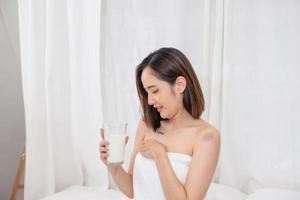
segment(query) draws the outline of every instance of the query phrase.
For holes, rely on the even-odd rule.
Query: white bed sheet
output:
[[[100,188],[95,187],[79,186],[73,186],[53,195],[46,197],[41,200],[71,200],[69,199],[76,200],[130,200],[119,191],[113,189],[107,190]],[[228,186],[216,184],[214,182],[210,187],[205,200],[245,200],[246,196],[245,194],[235,189]]]
[[[102,188],[83,186],[73,186],[71,187],[66,189],[62,191],[47,197],[46,197],[41,200],[129,200],[129,198],[128,198],[119,191],[113,189],[107,190],[106,190]]]
[[[205,200],[300,200],[300,192],[294,191],[275,188],[269,188],[256,190],[253,194],[248,195],[236,189],[229,186],[213,183],[212,183],[207,193]],[[79,186],[73,186],[53,195],[46,197],[41,200],[130,200],[119,191],[114,189],[106,190],[102,188],[95,187]]]

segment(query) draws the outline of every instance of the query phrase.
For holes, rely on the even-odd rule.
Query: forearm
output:
[[[161,155],[155,156],[154,160],[155,160],[159,175],[162,186],[167,200],[171,199],[174,200],[178,199],[183,200],[187,199],[186,198],[186,193],[185,189],[176,176],[176,175],[172,168],[168,158],[166,154],[165,155]]]
[[[114,167],[109,167],[108,165],[108,169],[112,176],[115,182],[118,187],[127,197],[132,198],[133,198],[133,190],[132,175],[128,173],[124,170],[122,166]]]

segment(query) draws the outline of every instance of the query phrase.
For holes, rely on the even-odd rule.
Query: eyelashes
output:
[[[155,94],[160,90],[156,90],[151,93]]]
[[[147,94],[152,93],[150,94],[155,94],[159,92],[158,88],[157,90],[151,91],[153,92],[149,91],[149,92],[146,91]]]

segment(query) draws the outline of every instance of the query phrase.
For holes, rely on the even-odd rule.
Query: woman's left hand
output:
[[[146,157],[149,158],[153,159],[159,155],[163,155],[166,154],[167,150],[167,148],[161,143],[154,139],[147,139],[146,141],[145,139],[141,146],[141,154]]]

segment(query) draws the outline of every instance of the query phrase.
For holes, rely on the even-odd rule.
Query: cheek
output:
[[[173,112],[176,108],[178,103],[176,97],[168,87],[168,91],[167,89],[161,91],[161,92],[157,97],[157,103],[158,103],[164,107],[163,112],[163,114],[169,114]]]
[[[160,93],[155,96],[155,100],[156,100],[158,104],[163,105],[166,103],[166,95],[162,92]]]
[[[172,115],[173,112],[176,111],[177,106],[177,102],[175,98],[171,96],[167,96],[169,97],[163,99],[162,101],[162,105],[164,108],[164,114],[168,115]]]
[[[169,114],[173,114],[173,113],[177,112],[177,111],[180,107],[182,103],[182,99],[178,98],[174,97],[176,96],[171,96],[168,100],[167,106],[168,104],[168,110]]]

